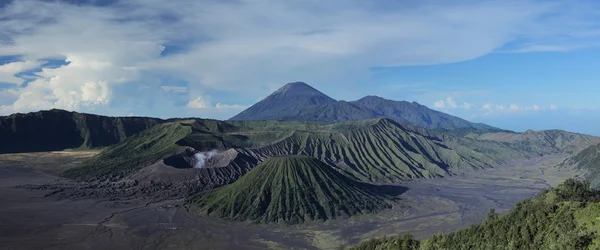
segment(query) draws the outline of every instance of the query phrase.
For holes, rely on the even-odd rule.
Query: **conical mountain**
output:
[[[293,82],[285,85],[273,93],[244,111],[229,120],[280,120],[283,114],[293,115],[311,106],[334,103],[337,101],[324,94],[305,83],[301,82]]]
[[[274,120],[297,121],[314,121],[331,122],[352,121],[379,118],[389,118],[396,121],[430,129],[443,129],[452,130],[459,129],[493,131],[501,129],[479,123],[473,123],[455,116],[434,110],[415,102],[399,101],[390,100],[375,96],[367,96],[353,102],[336,101],[303,82],[289,83],[259,102],[229,120]]]
[[[199,207],[201,212],[207,215],[236,220],[248,220],[267,223],[271,222],[280,223],[298,223],[308,220],[324,220],[338,217],[379,211],[391,207],[385,200],[384,196],[378,194],[374,191],[373,186],[354,181],[341,174],[326,164],[314,158],[307,156],[275,156],[267,159],[237,181],[229,186],[199,194],[193,200]]]

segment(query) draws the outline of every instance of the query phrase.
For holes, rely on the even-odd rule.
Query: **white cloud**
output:
[[[499,104],[492,104],[488,103],[481,106],[480,111],[483,111],[485,116],[493,114],[516,114],[530,112],[542,112],[546,110],[540,106],[536,104],[529,106],[525,106],[516,104],[512,104],[507,107],[503,105]],[[554,106],[555,105],[551,105],[551,107]]]
[[[451,108],[457,108],[458,106],[454,100],[451,96],[448,96],[446,99],[446,104]]]
[[[219,103],[213,106],[206,98],[201,97],[197,97],[197,98],[188,102],[187,107],[187,114],[198,117],[209,117],[217,119],[227,119],[242,111],[249,106],[243,105],[234,105]]]
[[[443,100],[438,100],[440,101],[436,101],[434,104],[434,107],[438,109],[444,109],[445,107],[445,101]]]
[[[192,100],[187,103],[186,107],[194,109],[204,109],[209,107],[209,104],[201,97],[197,97],[196,99]]]
[[[11,108],[13,112],[28,111],[43,109],[58,108],[70,110],[78,110],[84,106],[105,105],[110,102],[112,94],[112,85],[128,81],[136,78],[136,71],[132,69],[128,69],[120,66],[116,66],[109,62],[99,61],[80,56],[68,56],[66,60],[69,64],[53,69],[49,68],[45,68],[40,72],[36,74],[39,76],[25,87],[18,89],[19,97],[14,103]]]
[[[550,110],[556,111],[557,109],[558,111],[558,107],[554,104],[551,104],[550,106]]]
[[[197,97],[196,99],[189,101],[186,107],[193,109],[208,110],[211,112],[229,112],[227,113],[234,112],[239,112],[248,107],[249,106],[243,105],[233,105],[218,103],[214,106],[211,105],[205,98],[201,97]]]
[[[459,105],[454,99],[452,96],[448,96],[445,100],[439,100],[434,103],[434,108],[441,109],[449,108],[450,109],[455,109],[459,108],[464,109],[468,109],[472,108],[475,104],[464,102],[465,103]]]
[[[15,61],[17,62],[12,62],[0,65],[0,83],[10,83],[14,84],[18,86],[22,85],[25,80],[23,78],[15,77],[15,74],[29,70],[37,68],[42,64],[36,61]]]
[[[262,92],[260,87],[274,83],[280,84],[299,79],[317,85],[327,83],[339,84],[357,81],[368,76],[370,67],[440,64],[470,60],[493,52],[507,43],[520,39],[544,45],[546,49],[563,46],[563,41],[553,39],[568,36],[577,40],[592,40],[599,35],[590,31],[589,25],[581,22],[599,13],[594,9],[566,3],[542,3],[535,1],[491,1],[460,3],[421,3],[409,6],[387,2],[383,9],[362,1],[186,1],[132,0],[122,9],[120,5],[107,8],[69,5],[64,3],[21,0],[12,2],[0,14],[0,30],[11,35],[10,43],[0,44],[0,55],[23,55],[25,65],[5,66],[5,73],[0,73],[0,80],[20,84],[22,79],[14,79],[14,72],[27,69],[44,58],[65,58],[71,63],[56,69],[44,69],[32,83],[18,90],[18,99],[7,110],[26,111],[44,108],[78,109],[95,106],[105,108],[114,101],[115,95],[128,95],[148,101],[157,100],[156,96],[140,96],[137,92],[119,93],[115,90],[124,85],[141,84],[148,79],[161,76],[189,82],[186,92],[196,97],[210,89],[245,98],[243,104],[252,101]],[[180,53],[162,56],[171,42],[183,44]],[[446,108],[472,108],[472,103],[459,104],[448,98],[443,103]],[[174,87],[165,82],[163,92],[183,93],[183,87]]]

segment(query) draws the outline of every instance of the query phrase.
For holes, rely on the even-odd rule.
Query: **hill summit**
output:
[[[336,122],[360,120],[379,118],[389,118],[396,121],[431,129],[457,129],[500,130],[484,124],[470,122],[461,118],[430,109],[425,106],[415,102],[389,100],[376,96],[367,96],[355,101],[337,101],[303,82],[293,82],[285,85],[264,99],[230,119],[231,120],[271,120]]]
[[[233,120],[281,120],[281,116],[284,114],[295,114],[306,107],[334,103],[337,101],[315,89],[309,85],[303,82],[292,82],[285,85],[262,100],[230,119]]]
[[[380,211],[392,207],[384,200],[384,196],[377,194],[370,185],[356,182],[341,174],[326,164],[312,157],[295,155],[293,156],[275,156],[267,159],[234,183],[228,186],[202,193],[193,198],[193,202],[198,205],[202,214],[235,220],[248,220],[267,223],[298,223],[308,220],[325,220],[343,216]]]

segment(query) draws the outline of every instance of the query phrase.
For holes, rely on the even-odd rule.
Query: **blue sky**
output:
[[[529,129],[560,129],[600,135],[600,84],[596,83],[600,76],[597,66],[600,56],[600,4],[595,1],[443,1],[362,1],[356,0],[308,1],[217,1],[101,0],[38,1],[20,0],[0,5],[0,115],[56,108],[109,115],[137,115],[163,117],[205,117],[226,119],[261,99],[287,82],[304,81],[336,99],[354,100],[366,95],[378,95],[389,99],[415,101],[432,108],[471,120],[518,131]]]

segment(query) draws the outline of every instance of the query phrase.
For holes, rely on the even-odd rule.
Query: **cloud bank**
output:
[[[123,115],[133,112],[158,116],[179,116],[192,115],[227,118],[267,93],[269,87],[300,79],[316,86],[340,87],[367,79],[372,67],[431,65],[470,60],[497,51],[529,52],[540,51],[557,51],[588,46],[599,34],[588,20],[600,13],[595,6],[541,1],[463,1],[448,3],[441,1],[427,1],[416,3],[345,1],[167,1],[152,0],[114,1],[106,6],[25,0],[11,2],[0,9],[0,56],[18,56],[16,60],[0,65],[0,82],[9,85],[0,94],[0,113],[10,113],[55,108]],[[439,108],[474,108],[473,104],[446,99],[434,105]],[[55,67],[47,67],[42,64],[49,59],[64,60],[65,64]]]

